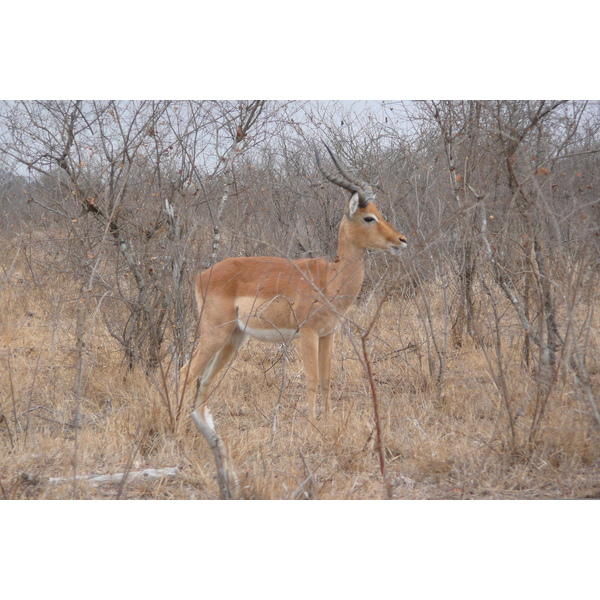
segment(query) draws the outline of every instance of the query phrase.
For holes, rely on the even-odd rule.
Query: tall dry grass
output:
[[[478,336],[453,345],[448,308],[451,289],[424,283],[419,289],[388,297],[378,311],[379,295],[366,296],[353,308],[349,323],[337,338],[333,360],[332,415],[313,428],[308,422],[301,360],[296,346],[286,349],[250,341],[227,370],[210,402],[217,429],[227,445],[238,480],[238,497],[248,499],[372,499],[385,497],[385,487],[379,468],[371,394],[359,349],[360,328],[377,319],[367,342],[380,408],[387,473],[394,498],[570,498],[599,496],[600,441],[587,409],[568,372],[561,373],[550,389],[536,435],[531,435],[540,400],[536,375],[524,365],[522,332],[508,305],[498,295],[495,319],[487,296],[480,290]],[[119,344],[108,334],[98,311],[90,307],[86,322],[83,362],[78,359],[75,325],[81,296],[78,282],[64,273],[44,277],[21,258],[18,246],[5,243],[0,304],[0,494],[5,498],[94,498],[213,499],[219,497],[214,462],[207,445],[187,420],[175,430],[169,424],[165,393],[175,389],[171,372],[165,377],[127,369]],[[74,479],[75,475],[104,474],[179,466],[180,476],[150,482],[98,485]],[[590,343],[595,344],[600,326],[596,309],[588,322]],[[597,398],[599,386],[597,362],[588,364]],[[83,369],[81,394],[74,391],[77,368]],[[596,347],[587,352],[592,359],[600,356]],[[509,426],[507,398],[515,427]]]

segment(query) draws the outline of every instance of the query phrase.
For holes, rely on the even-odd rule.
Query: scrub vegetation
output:
[[[524,499],[600,497],[600,287],[600,115],[598,103],[551,101],[458,101],[350,104],[331,102],[24,102],[0,103],[0,497],[8,499],[217,499],[220,495],[213,455],[189,418],[189,408],[177,395],[177,374],[199,341],[193,282],[199,272],[227,256],[335,257],[338,227],[349,195],[324,180],[315,164],[311,142],[323,140],[374,189],[379,210],[409,241],[401,256],[369,252],[362,292],[336,337],[333,348],[331,414],[327,419],[317,398],[317,423],[309,423],[302,363],[297,343],[267,345],[251,339],[219,378],[208,404],[236,475],[235,496],[244,499]],[[101,483],[80,476],[127,474],[120,482]],[[140,470],[178,468],[157,478],[135,477]]]

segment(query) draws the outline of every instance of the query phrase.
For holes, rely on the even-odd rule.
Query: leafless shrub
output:
[[[290,347],[283,383],[279,372],[280,351],[248,346],[223,380],[217,420],[230,447],[244,497],[328,497],[328,487],[340,497],[373,496],[377,460],[372,415],[361,402],[370,394],[356,350],[361,331],[385,297],[367,347],[379,400],[384,457],[396,497],[434,496],[445,481],[462,495],[545,489],[572,470],[593,468],[598,458],[600,352],[597,344],[600,249],[600,206],[597,195],[600,118],[597,103],[552,101],[387,102],[378,104],[253,102],[72,102],[4,102],[0,106],[1,343],[0,444],[7,451],[20,453],[23,472],[35,446],[44,447],[63,469],[70,463],[77,430],[77,470],[93,473],[91,453],[110,461],[91,441],[91,429],[126,463],[140,422],[138,461],[192,453],[193,443],[176,427],[180,410],[172,378],[196,342],[192,275],[224,256],[278,255],[293,258],[333,255],[343,193],[321,187],[309,150],[312,139],[326,139],[364,179],[375,182],[378,207],[409,238],[409,248],[399,264],[377,254],[369,255],[365,291],[338,348],[337,421],[316,441],[300,430],[293,398],[301,389],[298,359]],[[4,497],[60,495],[23,481],[3,462],[1,475]],[[210,497],[211,481],[207,474],[200,485],[177,493]],[[243,384],[247,377],[259,378],[264,390],[255,398]],[[67,453],[50,444],[54,435],[71,444]],[[123,446],[109,435],[118,428],[129,441]],[[141,452],[146,440],[162,440],[151,450]],[[273,405],[280,405],[273,435]],[[191,458],[195,468],[209,469]]]

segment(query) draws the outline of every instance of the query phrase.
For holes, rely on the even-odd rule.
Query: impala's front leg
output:
[[[309,414],[309,422],[316,423],[316,398],[318,383],[318,365],[319,339],[317,333],[309,329],[301,329],[300,336],[300,342],[306,382]]]
[[[331,359],[332,343],[333,345],[334,333],[329,333],[331,334],[319,338],[318,358],[319,372],[319,376],[321,392],[325,407],[325,413],[329,415],[330,409]]]

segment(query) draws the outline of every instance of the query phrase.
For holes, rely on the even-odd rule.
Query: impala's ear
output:
[[[353,218],[359,206],[359,194],[355,192],[356,193],[353,193],[349,200],[348,205],[348,214],[349,218]]]

